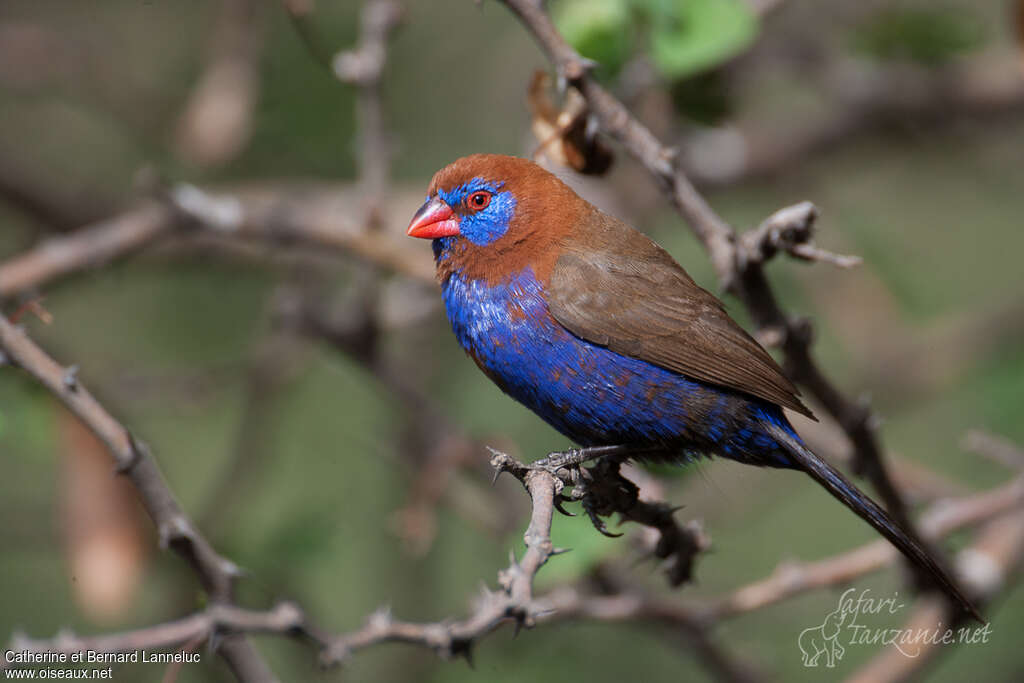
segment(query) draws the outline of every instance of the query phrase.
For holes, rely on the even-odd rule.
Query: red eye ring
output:
[[[476,212],[485,209],[489,204],[492,196],[490,192],[486,191],[478,191],[472,193],[466,197],[465,204],[468,210]]]

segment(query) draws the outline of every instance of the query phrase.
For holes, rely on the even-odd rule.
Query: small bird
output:
[[[784,407],[814,418],[773,358],[727,314],[720,300],[696,284],[665,250],[635,229],[595,208],[552,174],[527,159],[478,153],[458,160],[434,174],[426,201],[411,220],[407,235],[431,239],[447,315],[458,342],[492,381],[567,437],[584,447],[620,446],[646,460],[684,460],[714,454],[748,464],[804,471],[920,566],[968,613],[981,617],[944,568],[883,509],[805,445],[782,412]]]

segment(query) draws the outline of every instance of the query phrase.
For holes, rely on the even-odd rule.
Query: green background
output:
[[[437,540],[424,557],[409,555],[390,524],[415,475],[398,436],[407,416],[372,374],[340,353],[316,344],[266,400],[266,416],[247,437],[257,445],[228,499],[212,498],[237,442],[248,389],[244,368],[267,331],[267,299],[288,270],[256,260],[155,251],[48,286],[45,302],[54,324],[27,323],[32,335],[60,361],[81,366],[80,376],[127,426],[147,441],[186,510],[197,519],[215,513],[219,524],[207,531],[215,546],[252,573],[239,590],[246,605],[258,607],[293,598],[325,629],[348,631],[385,603],[401,618],[427,620],[463,614],[482,580],[491,585],[525,527],[525,495],[509,480],[497,490],[519,506],[494,505],[511,532],[496,537],[446,501],[439,511]],[[871,392],[886,447],[973,490],[997,485],[1009,472],[958,447],[966,430],[980,426],[1024,443],[1024,347],[1020,342],[1024,198],[1024,121],[1010,116],[933,126],[899,125],[855,138],[765,178],[709,192],[710,203],[736,226],[750,227],[781,206],[809,198],[821,209],[819,244],[865,258],[852,272],[776,258],[768,272],[788,310],[813,317],[818,330],[817,357],[850,395]],[[178,114],[202,65],[217,8],[205,2],[4,0],[0,22],[50,26],[79,57],[69,71],[29,87],[0,88],[0,154],[58,192],[112,207],[132,197],[135,170],[151,163],[170,179],[209,183],[280,179],[351,180],[355,171],[353,94],[312,61],[280,6],[269,3],[252,142],[235,161],[213,172],[176,161],[170,143]],[[384,95],[395,146],[396,197],[423,192],[433,171],[464,153],[529,153],[525,83],[544,59],[521,26],[496,2],[412,1],[390,53]],[[17,630],[45,638],[65,626],[84,633],[140,626],[186,614],[203,605],[195,580],[176,556],[152,551],[134,607],[112,624],[93,624],[75,607],[58,516],[59,447],[56,404],[20,373],[0,368],[0,639]],[[320,671],[310,648],[285,638],[256,637],[257,645],[283,680],[436,681],[618,680],[675,681],[709,677],[685,644],[646,625],[558,623],[514,636],[507,627],[478,645],[473,668],[407,646],[386,645],[360,653],[346,669]],[[781,560],[821,558],[871,539],[871,531],[803,477],[714,461],[691,468],[699,475],[669,478],[670,501],[687,505],[679,517],[703,519],[715,542],[682,596],[713,596],[768,574]],[[491,385],[458,350],[438,308],[384,340],[390,358],[419,377],[437,407],[474,435],[502,434],[529,458],[567,445],[563,439]],[[834,671],[803,669],[795,640],[802,629],[818,624],[835,605],[842,588],[818,591],[721,624],[712,632],[724,647],[779,680],[830,680],[851,673],[877,650],[851,645]],[[934,681],[1011,680],[1024,674],[1019,635],[1024,625],[1024,593],[1017,587],[989,607],[991,642],[951,651],[930,673]],[[664,200],[653,194],[642,212],[626,217],[660,241],[705,287],[716,288],[705,254]],[[594,557],[625,552],[626,541],[601,540],[585,519],[556,519],[553,541],[578,551],[554,559],[540,576],[548,581],[573,577]],[[809,84],[781,79],[747,86],[733,106],[767,121],[815,95]],[[356,37],[358,3],[320,3],[314,19],[318,34],[334,46],[349,46]],[[23,251],[41,235],[33,220],[0,202],[0,259]],[[977,2],[975,11],[990,44],[1010,49],[1003,2]],[[872,59],[839,20],[801,29],[831,35],[856,59]],[[204,650],[204,665],[185,665],[179,681],[226,680],[225,666]],[[908,591],[896,569],[856,581],[879,595]],[[623,155],[606,183],[620,192],[643,179]],[[128,665],[115,670],[115,680],[158,680],[162,667]],[[665,591],[655,566],[646,562],[632,575],[655,590]],[[957,331],[981,329],[985,320],[1001,321],[966,345]],[[456,480],[487,500],[477,474]],[[347,283],[349,266],[338,262],[337,286]],[[767,21],[758,40],[772,40],[773,22]]]

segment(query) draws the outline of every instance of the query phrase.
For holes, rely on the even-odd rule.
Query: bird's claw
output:
[[[554,501],[554,506],[557,511],[564,515],[569,517],[573,517],[578,516],[572,512],[567,510],[563,507],[563,503],[570,500],[564,496],[560,494]]]
[[[605,522],[601,519],[596,510],[593,506],[589,504],[587,500],[583,500],[583,505],[584,509],[587,513],[590,520],[597,531],[603,535],[610,538],[616,538],[624,535],[621,533],[616,533],[608,531]]]

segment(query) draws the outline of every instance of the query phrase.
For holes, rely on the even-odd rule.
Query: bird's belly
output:
[[[745,461],[748,449],[768,453],[777,445],[765,434],[763,444],[752,443],[761,438],[752,412],[762,407],[742,395],[682,376],[641,360],[624,356],[574,336],[551,317],[538,282],[527,272],[497,287],[451,277],[443,289],[449,319],[460,344],[496,384],[569,438],[584,446],[612,444],[658,445],[674,451],[716,452]]]

